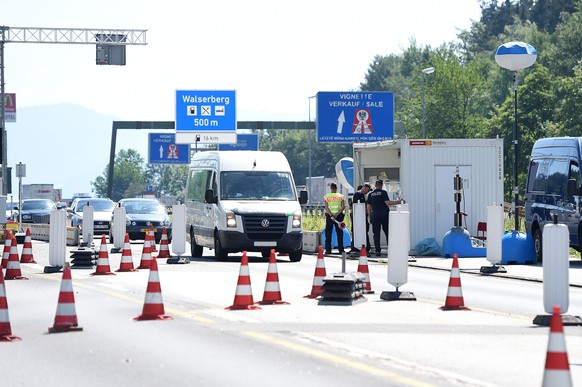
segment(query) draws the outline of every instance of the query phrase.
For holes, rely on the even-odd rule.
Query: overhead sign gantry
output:
[[[146,38],[146,30],[122,29],[96,29],[74,28],[49,28],[27,27],[16,27],[0,26],[0,130],[2,173],[2,179],[1,194],[8,194],[7,163],[7,139],[5,123],[6,121],[4,79],[4,43],[37,43],[60,44],[89,44],[96,45],[96,65],[125,65],[125,45],[147,45]]]

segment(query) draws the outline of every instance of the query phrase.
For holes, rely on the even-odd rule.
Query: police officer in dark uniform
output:
[[[369,184],[360,185],[357,190],[349,201],[350,217],[352,221],[352,237],[353,237],[354,233],[353,212],[353,203],[366,203],[368,194],[371,190],[371,186]],[[366,253],[369,254],[371,253],[370,248],[370,242],[368,233],[369,231],[369,221],[368,216],[366,210]],[[357,254],[359,255],[360,249],[354,246],[354,238],[352,239],[352,243],[350,253]]]
[[[380,235],[381,228],[384,232],[388,242],[388,236],[389,206],[400,204],[400,201],[390,201],[388,195],[387,191],[383,190],[383,181],[378,179],[375,183],[375,188],[372,192],[368,194],[367,205],[367,210],[372,226],[376,257],[381,256]]]

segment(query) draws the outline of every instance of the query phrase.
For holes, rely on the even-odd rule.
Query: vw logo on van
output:
[[[269,220],[267,219],[263,219],[261,222],[262,227],[266,228],[269,227]]]

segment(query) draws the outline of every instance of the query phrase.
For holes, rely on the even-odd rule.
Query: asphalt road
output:
[[[43,268],[48,262],[48,243],[33,241],[33,251],[38,264],[21,264],[22,272],[29,280],[6,280],[5,285],[13,334],[22,337],[21,341],[0,343],[0,376],[4,386],[110,385],[115,386],[193,385],[208,386],[349,386],[489,386],[541,385],[548,340],[548,328],[532,325],[533,316],[543,312],[540,283],[462,274],[463,295],[470,311],[441,311],[447,291],[449,276],[447,271],[409,268],[409,281],[403,289],[413,291],[418,301],[387,302],[380,299],[380,292],[394,289],[386,281],[386,264],[370,262],[369,269],[374,294],[366,295],[367,301],[351,306],[321,306],[316,300],[303,297],[311,292],[316,258],[307,254],[300,263],[291,263],[284,257],[279,258],[277,265],[282,297],[290,305],[263,305],[260,310],[233,311],[224,309],[233,304],[240,267],[239,261],[217,262],[210,258],[197,259],[186,265],[168,265],[163,259],[159,259],[159,275],[165,310],[174,319],[162,321],[133,321],[141,313],[150,273],[146,270],[109,276],[91,276],[95,269],[72,269],[76,310],[82,331],[56,334],[46,333],[53,324],[62,274],[43,274]],[[582,327],[565,327],[572,380],[582,380]],[[249,268],[254,301],[262,300],[268,263],[254,254],[250,259]],[[581,289],[570,289],[571,313],[581,315]],[[327,257],[325,263],[328,274],[341,271],[341,260]],[[111,270],[118,270],[121,254],[108,254]],[[142,245],[136,243],[132,246],[134,266],[139,264]],[[358,261],[347,261],[347,272],[356,271]]]

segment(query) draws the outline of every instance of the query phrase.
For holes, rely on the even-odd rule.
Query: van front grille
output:
[[[262,241],[269,240],[278,240],[282,238],[287,228],[287,217],[283,215],[257,215],[243,215],[243,226],[248,238],[252,240]]]

